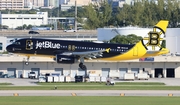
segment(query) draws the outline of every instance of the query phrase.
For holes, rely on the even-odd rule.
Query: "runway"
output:
[[[0,92],[0,96],[180,96],[180,91],[172,90],[1,90]]]

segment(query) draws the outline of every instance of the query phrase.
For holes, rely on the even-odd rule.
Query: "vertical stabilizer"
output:
[[[148,51],[160,51],[162,48],[162,41],[165,40],[165,33],[168,25],[168,21],[166,20],[162,20],[160,21],[153,27],[153,31],[150,31],[148,34],[148,36],[143,38],[142,42],[144,45],[144,46],[147,50]]]

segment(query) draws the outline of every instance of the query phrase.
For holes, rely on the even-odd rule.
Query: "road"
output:
[[[61,30],[38,30],[39,34],[28,34],[29,30],[22,30],[24,31],[20,30],[13,30],[9,31],[0,31],[0,35],[2,36],[9,37],[20,36],[18,37],[23,36],[42,36],[40,37],[45,36],[64,36],[73,35],[78,36],[76,35],[81,36],[87,36],[85,35],[92,36],[97,35],[97,30],[84,30],[76,32],[64,32]]]

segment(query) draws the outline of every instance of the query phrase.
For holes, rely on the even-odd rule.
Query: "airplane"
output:
[[[6,47],[6,49],[8,52],[27,56],[27,63],[28,61],[30,56],[34,56],[51,57],[58,63],[66,64],[70,64],[77,63],[79,60],[79,67],[83,70],[87,70],[87,68],[84,64],[84,60],[88,60],[95,59],[110,61],[118,61],[136,59],[154,56],[156,56],[169,53],[169,50],[161,46],[162,42],[165,38],[165,33],[168,25],[168,21],[166,20],[160,20],[147,35],[147,37],[145,37],[137,43],[135,44],[116,44],[110,43],[88,42],[79,41],[61,40],[50,39],[40,38],[25,38],[16,40],[11,44]]]

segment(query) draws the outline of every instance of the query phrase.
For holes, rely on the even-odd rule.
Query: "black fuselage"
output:
[[[78,41],[60,40],[49,39],[33,38],[23,38],[25,39],[20,39],[16,41],[12,44],[6,47],[8,52],[24,54],[44,55],[51,56],[56,56],[57,54],[61,54],[65,52],[80,52],[97,51],[104,50],[110,48],[109,52],[103,52],[103,54],[102,58],[106,58],[115,56],[126,52],[134,46],[134,43],[133,45],[123,44],[102,43],[88,42],[82,41]]]

